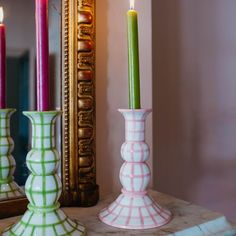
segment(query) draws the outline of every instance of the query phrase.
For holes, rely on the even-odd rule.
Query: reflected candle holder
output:
[[[26,162],[29,169],[32,172],[26,182],[25,189],[26,195],[29,201],[28,209],[19,222],[5,230],[3,234],[5,236],[11,235],[18,236],[40,235],[45,236],[80,236],[85,235],[85,227],[76,221],[73,221],[67,217],[65,213],[61,210],[58,200],[61,194],[62,188],[62,184],[60,179],[56,173],[60,162],[60,157],[55,145],[55,137],[54,130],[56,117],[62,112],[54,111],[47,111],[43,112],[23,112],[30,120],[32,124],[32,150],[28,153]]]
[[[122,192],[116,200],[100,212],[99,217],[102,222],[114,227],[126,229],[146,229],[159,227],[168,223],[171,219],[171,214],[169,210],[165,209],[155,202],[147,193],[146,189],[150,181],[151,173],[149,168],[146,162],[149,157],[149,147],[145,142],[145,122],[147,115],[152,111],[149,109],[121,109],[119,110],[125,118],[125,133],[126,139],[121,148],[121,156],[125,162],[122,166],[120,172],[120,180],[123,187]]]
[[[13,156],[11,154],[14,148],[14,142],[10,135],[10,118],[12,114],[17,110],[13,109],[0,109],[0,200],[6,200],[18,197],[23,197],[25,196],[24,192],[18,185],[14,180],[13,174],[14,174],[16,166],[15,160]]]

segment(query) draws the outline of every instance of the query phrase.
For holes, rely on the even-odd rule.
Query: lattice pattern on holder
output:
[[[66,216],[63,211],[59,210],[58,210],[45,214],[46,213],[41,213],[35,214],[35,213],[31,211],[27,211],[26,213],[20,221],[20,222],[13,227],[9,229],[8,234],[2,234],[5,235],[20,235],[31,236],[36,235],[49,236],[53,235],[68,236],[72,236],[85,235],[84,232],[84,226],[77,222],[72,221],[67,217]],[[77,233],[80,232],[80,234]]]
[[[16,166],[15,160],[11,154],[14,148],[14,143],[10,135],[10,119],[11,115],[15,112],[15,109],[0,109],[0,200],[5,200],[10,199],[16,197],[21,197],[25,196],[24,192],[23,191],[17,184],[14,180],[13,175],[15,170],[15,166]]]
[[[54,133],[55,119],[60,112],[53,111],[51,112],[24,112],[25,115],[29,117],[32,123],[32,149],[27,156],[27,165],[32,173],[27,179],[25,187],[26,196],[30,202],[28,209],[19,222],[7,229],[3,234],[5,236],[11,235],[18,236],[40,235],[45,236],[49,235],[52,236],[80,236],[85,235],[85,228],[80,224],[69,219],[64,212],[59,209],[60,205],[58,202],[62,189],[62,184],[60,179],[56,173],[60,159],[58,152],[55,146]]]
[[[99,217],[104,223],[115,227],[129,229],[141,229],[154,228],[168,223],[171,219],[171,214],[168,210],[163,208],[151,199],[148,195],[146,190],[150,180],[151,172],[146,162],[149,157],[149,148],[145,141],[145,120],[147,116],[152,110],[146,110],[140,109],[138,110],[120,110],[125,119],[125,134],[126,140],[121,149],[121,153],[122,157],[125,162],[122,166],[120,172],[120,180],[123,187],[121,195],[109,206],[100,212]]]
[[[140,197],[128,196],[123,192],[107,209],[100,214],[100,219],[106,223],[116,227],[125,228],[133,228],[137,229],[154,228],[166,224],[170,219],[170,212],[161,207],[156,203],[149,197],[145,195]],[[106,219],[109,215],[109,220]]]

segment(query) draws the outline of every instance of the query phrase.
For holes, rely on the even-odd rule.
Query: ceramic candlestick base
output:
[[[106,208],[100,212],[99,216],[100,220],[109,225],[120,228],[129,229],[145,229],[158,227],[168,223],[171,219],[171,214],[168,210],[163,208],[151,199],[148,195],[146,190],[151,176],[150,170],[146,162],[149,157],[149,148],[145,141],[145,120],[147,116],[152,110],[138,109],[124,109],[120,110],[125,119],[125,126],[126,140],[121,149],[121,156],[125,162],[122,166],[120,172],[120,180],[123,187],[122,192],[118,198]]]
[[[4,200],[11,199],[17,197],[21,197],[25,196],[24,192],[17,184],[14,180],[13,175],[15,170],[16,164],[14,159],[11,153],[13,151],[14,147],[14,143],[10,135],[10,119],[11,115],[15,112],[15,109],[0,109],[0,200]]]
[[[63,211],[58,208],[60,207],[58,200],[61,194],[62,188],[61,180],[56,173],[60,159],[60,158],[55,146],[55,137],[54,133],[55,119],[61,112],[53,111],[51,112],[23,112],[32,121],[32,149],[27,156],[27,165],[32,173],[27,179],[25,187],[26,195],[30,203],[28,209],[19,222],[4,231],[3,235],[26,236],[32,235],[33,236],[64,236],[78,236],[85,235],[85,227],[79,223],[71,220],[67,217]]]

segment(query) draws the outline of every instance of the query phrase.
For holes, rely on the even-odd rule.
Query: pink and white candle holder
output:
[[[120,170],[120,180],[123,187],[122,192],[116,200],[100,212],[99,217],[102,222],[114,227],[126,229],[146,229],[159,227],[166,224],[170,221],[172,216],[170,211],[157,204],[152,198],[148,196],[147,188],[150,181],[151,173],[146,161],[148,160],[150,152],[149,147],[145,142],[145,121],[147,116],[151,111],[151,109],[121,109],[119,110],[125,118],[125,135],[126,139],[121,148],[121,155],[123,160],[125,161]]]

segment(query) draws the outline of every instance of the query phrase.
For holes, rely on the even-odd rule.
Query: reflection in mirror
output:
[[[36,69],[35,16],[35,0],[23,0],[19,1],[13,0],[0,0],[0,6],[2,6],[4,10],[4,23],[6,27],[6,40],[7,54],[6,65],[7,79],[6,77],[7,108],[15,108],[16,112],[11,116],[11,137],[13,138],[15,145],[14,150],[12,153],[16,162],[16,169],[14,175],[14,181],[23,188],[29,173],[26,163],[26,155],[31,148],[30,145],[30,126],[27,118],[23,116],[22,111],[35,110],[36,106],[35,102],[36,90],[36,74],[35,67]],[[61,25],[61,0],[49,0],[49,36],[50,58],[50,81],[51,109],[60,109],[61,105],[61,54],[60,50],[61,45],[60,41]],[[57,138],[58,136],[57,142],[58,150],[61,151],[60,130],[60,122],[57,122]]]
[[[61,0],[49,0],[49,56],[50,54],[49,63],[50,80],[51,108],[54,110],[61,110],[62,105],[61,104],[62,99],[61,98],[62,79],[61,58],[62,58],[61,53],[61,4],[62,6]],[[56,138],[57,136],[56,143],[57,149],[61,155],[62,142],[61,127],[61,117],[58,117],[56,124]],[[58,171],[59,177],[61,174],[61,166],[59,166]]]
[[[14,174],[14,180],[18,185],[23,187],[28,176],[28,170],[26,166],[26,155],[29,149],[29,129],[28,120],[22,115],[22,111],[34,109],[35,105],[35,81],[35,34],[34,11],[34,1],[24,0],[19,1],[9,0],[1,0],[0,4],[3,8],[4,14],[4,20],[3,22],[6,28],[6,107],[16,109],[16,111],[11,117],[11,136],[15,143],[13,152],[12,153],[16,163],[16,168]],[[11,194],[7,193],[6,199],[18,197],[18,194]]]
[[[28,92],[29,82],[29,69],[30,65],[29,60],[29,51],[12,51],[7,54],[7,108],[15,108],[16,112],[12,115],[11,120],[11,137],[13,138],[15,145],[14,149],[12,153],[15,159],[16,163],[16,169],[14,174],[16,182],[22,187],[25,183],[26,179],[28,175],[28,171],[25,163],[25,159],[28,149],[29,138],[28,135],[29,134],[28,121],[22,115],[23,111],[29,110],[29,96]]]

